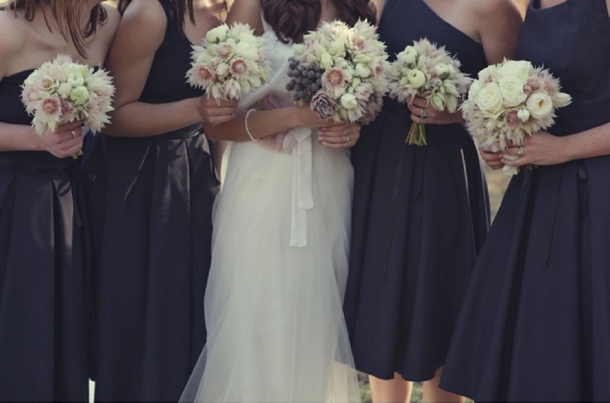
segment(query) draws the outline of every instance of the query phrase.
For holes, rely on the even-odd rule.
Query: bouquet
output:
[[[542,68],[535,68],[529,61],[505,61],[499,64],[490,66],[480,72],[470,88],[467,101],[462,104],[461,110],[471,133],[480,146],[494,152],[505,150],[509,146],[522,145],[526,135],[532,135],[553,125],[556,109],[567,106],[571,103],[570,95],[563,93],[558,79],[554,78],[550,72]],[[518,169],[504,166],[504,173],[509,176],[518,173]]]
[[[201,46],[193,46],[192,59],[192,67],[187,73],[187,80],[190,85],[204,90],[218,101],[231,99],[238,100],[244,95],[268,82],[271,71],[266,39],[255,36],[249,25],[236,23],[230,27],[225,23],[207,32]]]
[[[290,80],[286,87],[288,91],[294,92],[293,99],[299,105],[309,104],[312,110],[316,112],[323,118],[331,118],[336,121],[344,120],[353,123],[357,122],[364,125],[372,122],[381,110],[383,103],[383,98],[388,86],[386,71],[389,66],[385,46],[378,38],[375,28],[366,22],[360,20],[351,28],[339,21],[324,23],[320,28],[305,35],[303,43],[294,45],[295,56],[290,59],[288,74]]]
[[[428,104],[438,111],[442,111],[446,109],[451,113],[457,112],[459,101],[465,95],[472,80],[460,71],[461,63],[446,51],[444,47],[439,48],[424,38],[414,42],[413,46],[407,46],[404,51],[398,54],[390,69],[390,96],[402,103],[407,103],[417,96],[425,98]],[[422,146],[427,144],[425,129],[425,125],[413,122],[406,140],[408,144]]]
[[[110,121],[108,113],[113,110],[111,104],[115,89],[112,83],[112,79],[107,72],[101,69],[96,70],[88,66],[76,63],[67,55],[58,55],[53,61],[44,63],[27,78],[22,87],[22,101],[28,113],[34,116],[32,123],[37,133],[42,136],[47,130],[54,131],[58,125],[76,121],[80,121],[90,126],[91,132],[98,132]]]

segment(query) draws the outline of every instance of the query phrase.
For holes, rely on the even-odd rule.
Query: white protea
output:
[[[504,150],[511,146],[522,145],[526,138],[550,127],[555,123],[556,110],[571,104],[571,96],[562,92],[560,82],[547,70],[540,67],[536,68],[530,62],[505,60],[503,62],[489,67],[479,72],[478,79],[472,83],[467,100],[460,106],[467,125],[475,140],[481,147],[496,152]],[[518,174],[518,169],[505,166],[504,173],[510,175]]]
[[[22,100],[28,113],[33,116],[33,126],[38,134],[42,136],[45,132],[55,130],[58,125],[78,121],[90,126],[92,133],[99,132],[110,120],[108,114],[112,109],[112,100],[115,90],[112,79],[104,69],[97,69],[85,65],[73,62],[70,56],[60,54],[53,61],[45,62],[26,79],[22,87]]]
[[[318,30],[310,32],[304,36],[303,43],[294,45],[294,56],[291,60],[289,74],[291,80],[287,86],[287,90],[295,92],[295,101],[299,104],[310,104],[312,109],[326,118],[330,110],[334,111],[331,118],[336,121],[358,122],[362,124],[368,124],[374,119],[381,109],[383,97],[388,90],[387,72],[389,65],[384,43],[380,41],[375,27],[365,21],[358,21],[353,28],[340,21],[324,22]]]
[[[267,43],[266,39],[255,36],[249,25],[236,23],[231,26],[223,24],[209,31],[203,39],[201,46],[193,46],[192,59],[192,66],[186,75],[188,83],[192,86],[204,90],[217,101],[233,99],[238,100],[244,95],[258,88],[268,82],[271,74]]]
[[[460,99],[465,95],[472,80],[464,73],[460,71],[461,62],[447,52],[444,47],[438,47],[427,39],[423,38],[406,47],[403,51],[398,54],[390,69],[390,96],[402,103],[407,103],[417,96],[425,98],[430,106],[439,111],[446,110],[454,114],[458,108]],[[407,144],[426,145],[425,126],[414,122],[407,138]]]

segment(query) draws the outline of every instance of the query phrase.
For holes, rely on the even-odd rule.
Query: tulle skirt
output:
[[[298,154],[298,147],[290,153],[272,150],[261,143],[232,144],[222,165],[227,166],[222,190],[217,200],[214,222],[211,271],[205,298],[205,314],[208,337],[207,344],[181,400],[187,402],[280,402],[284,403],[359,402],[359,390],[342,313],[342,302],[348,267],[351,201],[353,171],[347,152],[328,149],[309,136],[311,153]],[[304,215],[298,208],[302,189],[309,184],[313,203]],[[307,245],[290,246],[305,240]]]

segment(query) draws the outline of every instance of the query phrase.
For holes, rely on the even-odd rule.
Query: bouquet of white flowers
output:
[[[294,101],[301,105],[310,104],[312,110],[316,112],[323,118],[332,118],[336,121],[344,120],[353,123],[357,122],[364,125],[373,121],[382,108],[384,95],[387,91],[388,85],[386,71],[389,66],[384,44],[379,40],[375,28],[365,21],[359,21],[351,28],[341,21],[326,22],[317,30],[304,35],[304,43],[294,45],[295,56],[290,61],[288,75],[291,79],[286,88],[294,93]]]
[[[553,125],[556,109],[567,106],[571,103],[570,95],[563,93],[558,79],[554,78],[550,72],[542,68],[535,68],[529,61],[505,61],[499,64],[490,66],[478,73],[478,80],[473,81],[468,94],[468,100],[463,103],[461,109],[469,129],[476,141],[485,149],[495,152],[504,150],[508,147],[522,145],[526,135],[532,135]],[[517,169],[510,167],[504,167],[504,173],[509,176],[518,173]]]
[[[438,111],[442,111],[446,109],[451,113],[457,112],[459,100],[465,95],[472,80],[460,71],[461,63],[449,54],[444,47],[439,48],[425,38],[414,42],[413,46],[407,46],[404,51],[398,54],[390,69],[390,96],[402,103],[409,103],[414,97],[419,96],[426,99],[429,105]],[[425,125],[413,122],[406,140],[407,143],[422,146],[427,144],[425,130]]]
[[[28,113],[34,116],[32,124],[39,135],[43,135],[47,130],[54,131],[58,125],[70,122],[79,121],[90,126],[92,132],[99,132],[109,121],[108,112],[112,111],[112,100],[115,90],[111,78],[106,71],[100,69],[96,71],[91,67],[76,63],[67,55],[58,55],[53,61],[44,63],[26,79],[22,88],[22,101]]]
[[[192,67],[187,73],[187,80],[190,85],[204,90],[217,101],[233,99],[238,100],[244,95],[268,82],[270,74],[270,64],[266,39],[255,36],[249,25],[236,23],[230,27],[225,23],[207,32],[201,46],[193,46],[192,59]]]

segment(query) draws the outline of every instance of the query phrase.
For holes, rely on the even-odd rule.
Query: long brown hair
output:
[[[80,55],[85,57],[87,44],[86,39],[95,33],[99,25],[104,24],[107,20],[107,12],[101,4],[96,5],[92,10],[85,31],[81,30],[80,17],[83,6],[83,0],[10,0],[7,4],[0,6],[0,10],[25,10],[25,18],[29,21],[33,21],[36,12],[44,6],[48,6],[51,11],[52,17],[57,23],[61,34],[68,40],[68,38],[72,41]],[[48,27],[51,29],[46,13],[44,17]]]
[[[172,5],[173,12],[176,22],[180,29],[183,29],[187,16],[191,23],[195,24],[195,18],[194,11],[193,0],[168,0]],[[118,9],[122,15],[127,7],[128,7],[132,0],[119,0]]]
[[[321,15],[321,4],[320,0],[262,0],[262,6],[264,18],[272,27],[279,39],[286,43],[291,41],[298,43],[302,42],[304,35],[308,32],[317,28]],[[338,19],[351,26],[353,26],[359,19],[366,20],[372,24],[376,22],[375,8],[370,0],[331,0],[339,12]]]

